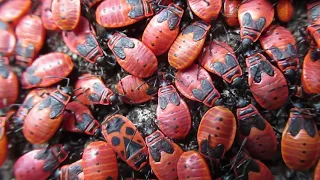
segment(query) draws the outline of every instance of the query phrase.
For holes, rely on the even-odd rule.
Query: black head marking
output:
[[[175,29],[179,23],[180,19],[178,15],[170,10],[170,8],[168,8],[164,10],[159,14],[157,21],[160,23],[164,22],[164,21],[168,20],[169,28],[171,30]]]
[[[110,134],[114,132],[120,132],[122,127],[125,123],[123,120],[124,119],[119,118],[115,117],[117,118],[114,118],[107,123],[106,126],[107,134]]]
[[[205,139],[201,141],[200,145],[201,149],[201,153],[205,155],[214,159],[217,159],[222,158],[223,155],[225,151],[225,149],[223,144],[219,144],[215,147],[210,147],[209,142],[209,140],[207,139]]]
[[[266,19],[263,17],[260,18],[256,21],[253,20],[251,14],[249,13],[245,13],[245,15],[243,17],[243,21],[242,25],[245,27],[250,28],[248,29],[253,29],[258,31],[262,31],[262,30],[264,27],[266,23]]]
[[[144,11],[143,4],[141,0],[126,0],[128,4],[129,3],[132,7],[133,5],[133,9],[128,13],[128,17],[132,18],[133,19],[139,18],[140,17],[144,15]]]
[[[126,55],[124,51],[124,48],[134,48],[135,46],[134,42],[130,39],[127,37],[121,37],[114,47],[113,50],[113,51],[118,58],[122,59],[122,60],[126,58]]]
[[[174,148],[173,147],[169,142],[169,141],[163,138],[162,139],[156,142],[149,147],[151,152],[151,155],[154,160],[154,161],[159,162],[161,161],[161,152],[165,152],[169,154],[172,154],[174,152]]]
[[[182,31],[183,36],[184,35],[190,33],[194,33],[193,39],[194,41],[198,41],[204,38],[205,38],[206,32],[206,30],[199,26],[192,24],[188,26]]]

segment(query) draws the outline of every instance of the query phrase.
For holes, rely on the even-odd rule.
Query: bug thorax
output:
[[[246,98],[240,97],[237,101],[237,105],[236,103],[237,108],[242,108],[250,104],[250,101]]]
[[[67,87],[62,87],[60,88],[61,92],[62,92],[70,96],[71,96],[73,92],[73,88],[70,86],[65,86]]]
[[[242,45],[241,43],[242,49],[246,49],[250,48],[253,44],[253,41],[252,40],[248,38],[244,38],[242,41]]]

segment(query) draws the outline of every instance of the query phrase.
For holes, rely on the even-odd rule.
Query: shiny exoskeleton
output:
[[[222,7],[222,0],[187,0],[189,6],[192,11],[201,19],[209,23],[217,18],[219,14]]]
[[[13,29],[9,24],[5,22],[0,20],[0,55],[6,57],[8,57],[12,55],[14,51],[16,43],[16,39],[14,30]]]
[[[277,16],[280,21],[284,22],[288,22],[290,21],[292,17],[294,12],[294,8],[292,4],[292,0],[279,0],[276,7]]]
[[[225,18],[226,23],[230,26],[233,27],[239,26],[238,15],[238,8],[241,2],[240,0],[225,0],[224,3],[223,10],[223,14]]]
[[[319,56],[315,55],[318,53],[311,49],[310,49],[304,59],[303,64],[301,78],[301,82],[304,93],[305,92],[309,94],[315,93],[316,94],[320,94],[320,85],[319,87],[320,78],[319,73],[320,75],[320,60]]]
[[[11,24],[14,25],[16,25],[22,17],[26,15],[32,4],[32,0],[6,0],[3,2],[1,2],[0,11],[0,18],[1,20]]]
[[[41,14],[41,18],[44,28],[48,30],[51,30],[55,31],[59,30],[59,28],[56,24],[53,18],[53,15],[51,10],[52,2],[54,0],[42,0]]]
[[[81,12],[81,1],[79,0],[52,0],[52,8],[51,6],[52,13],[52,17],[57,26],[62,30],[73,30],[77,25],[79,21]]]
[[[82,164],[84,162],[81,160],[79,160],[73,163],[62,166],[59,170],[58,168],[54,174],[54,175],[57,179],[59,177],[60,180],[84,180],[84,176]]]

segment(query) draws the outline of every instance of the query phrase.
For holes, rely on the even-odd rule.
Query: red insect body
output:
[[[281,71],[275,67],[268,61],[266,59],[262,54],[258,53],[246,58],[247,69],[248,71],[248,82],[253,96],[260,106],[266,109],[270,110],[274,110],[282,107],[288,98],[288,86],[285,78]]]
[[[21,18],[27,14],[29,9],[31,8],[32,0],[7,0],[3,2],[0,7],[0,18],[1,20],[6,22],[12,24],[13,26],[17,24]]]
[[[107,142],[102,141],[99,141],[95,142],[91,142],[84,150],[83,157],[82,155],[83,164],[83,168],[84,176],[85,180],[114,180],[118,179],[118,167],[116,155],[112,148]]]
[[[315,179],[320,179],[320,161],[318,161],[317,165],[314,171],[314,179],[317,180]]]
[[[213,85],[211,77],[207,71],[201,67],[195,64],[192,65],[192,66],[184,70],[179,70],[176,75],[175,78],[175,84],[180,93],[190,100],[201,102],[207,106],[212,107],[215,103],[221,96],[217,89]]]
[[[173,43],[168,53],[168,61],[172,67],[173,67],[179,70],[182,69],[186,68],[192,65],[192,64],[198,56],[202,51],[206,38],[207,35],[211,26],[211,25],[201,21],[197,21],[188,26],[184,29]]]
[[[219,159],[223,157],[225,152],[227,152],[231,147],[233,143],[236,133],[236,120],[232,112],[227,108],[220,106],[215,106],[207,111],[204,116],[203,116],[199,126],[197,135],[197,139],[199,146],[199,153],[207,157],[215,159]]]
[[[96,131],[100,126],[100,123],[95,119],[94,118],[89,108],[86,106],[78,102],[74,101],[67,104],[66,109],[66,111],[64,111],[63,118],[63,125],[64,130],[71,131],[69,132],[85,133],[89,135],[94,135]]]
[[[310,49],[308,53],[305,57],[303,63],[303,65],[301,77],[301,81],[304,92],[311,94],[311,93],[320,94],[320,84],[319,86],[320,79],[319,74],[320,76],[320,59],[313,53],[318,53]]]
[[[61,167],[59,173],[60,173],[59,178],[60,176],[60,180],[84,180],[84,175],[82,166],[83,162],[82,160],[79,160],[75,162],[74,163],[65,165]]]
[[[314,23],[319,24],[320,22],[320,1],[311,1],[311,3],[308,3],[307,6],[307,13],[308,19],[310,23]]]
[[[222,7],[222,0],[187,0],[189,6],[192,11],[201,19],[209,23],[217,18],[219,14]]]
[[[108,43],[110,49],[116,57],[116,59],[119,64],[124,70],[133,75],[138,77],[145,78],[150,76],[156,71],[158,66],[158,62],[156,57],[150,49],[140,41],[136,39],[127,37],[126,35],[118,33],[114,33]]]
[[[10,105],[16,102],[17,99],[19,95],[19,83],[17,75],[14,72],[9,65],[9,60],[5,57],[0,57],[0,108],[8,107]]]
[[[177,167],[178,176],[179,180],[195,179],[208,180],[212,180],[212,179],[209,168],[205,160],[200,154],[195,151],[188,151],[183,153],[180,157],[178,162]]]
[[[168,51],[174,41],[178,35],[179,31],[179,27],[180,23],[184,10],[178,6],[174,4],[170,4],[167,8],[163,9],[160,13],[153,17],[145,29],[143,34],[142,37],[142,42],[156,55],[160,55]]]
[[[311,50],[312,49],[316,49],[318,52],[320,49],[320,21],[319,24],[313,24],[308,26],[307,29],[307,39],[310,45]]]
[[[168,85],[166,82],[158,91],[158,104],[156,112],[157,120],[157,124],[160,130],[168,137],[181,140],[185,138],[189,131],[191,127],[191,115],[188,107],[184,100],[180,97],[173,85]]]
[[[292,4],[292,0],[279,0],[277,4],[276,9],[277,15],[279,20],[283,22],[288,22],[290,21],[292,17],[294,12],[294,8]]]
[[[52,0],[52,8],[51,6],[52,13],[52,17],[58,27],[62,30],[73,30],[77,25],[79,21],[81,12],[81,1],[79,0]]]
[[[223,10],[226,23],[230,26],[232,27],[236,27],[239,26],[238,15],[238,9],[240,5],[241,1],[239,0],[225,0],[224,3],[224,10]]]
[[[53,18],[53,15],[51,10],[52,2],[54,0],[42,0],[41,17],[42,22],[45,29],[50,30],[56,31],[60,29],[59,28],[56,24]]]
[[[129,104],[138,104],[146,102],[151,100],[152,98],[152,96],[148,94],[149,86],[149,85],[142,80],[143,79],[131,75],[127,75],[127,76],[123,78],[118,82],[117,87],[117,91],[120,96],[122,101]]]
[[[247,106],[237,109],[238,129],[239,134],[242,139],[246,137],[247,139],[245,146],[245,149],[249,152],[252,157],[259,159],[272,159],[277,149],[277,140],[275,134],[272,127],[262,116],[255,107],[251,104],[247,105]]]
[[[41,144],[49,140],[55,133],[60,126],[63,116],[63,112],[66,106],[70,100],[71,93],[69,87],[64,87],[56,90],[51,93],[41,101],[34,106],[29,112],[25,119],[23,126],[23,133],[25,137],[30,143],[35,144]]]
[[[240,30],[240,35],[242,42],[243,46],[246,46],[255,42],[258,40],[262,32],[272,23],[274,15],[274,9],[271,3],[267,0],[248,0],[250,1],[243,2],[240,6],[238,12],[238,19],[240,24],[241,32]]]
[[[90,74],[83,74],[85,75],[81,75],[75,85],[75,89],[79,89],[74,93],[76,97],[77,95],[77,100],[83,104],[88,105],[95,104],[108,105],[112,104],[112,100],[116,97],[112,90],[108,88],[107,87],[101,79],[100,77],[94,76]]]
[[[146,137],[146,143],[148,148],[149,156],[149,162],[152,169],[154,173],[157,177],[159,180],[178,179],[177,168],[177,164],[179,159],[183,152],[183,150],[176,144],[164,136],[161,132],[157,130],[157,131]]]
[[[2,166],[5,161],[7,157],[8,149],[8,139],[6,133],[6,122],[8,118],[8,116],[4,113],[1,110],[0,112],[0,149],[1,147],[0,156],[0,167]]]
[[[111,1],[107,0],[109,1],[104,1],[97,7],[96,12],[96,21],[102,26],[108,28],[115,28],[124,27],[135,23],[141,20],[151,16],[155,13],[152,6],[152,2],[146,0],[134,1],[123,0]]]
[[[61,78],[64,78],[68,76],[71,72],[74,66],[74,65],[70,57],[66,54],[58,52],[52,52],[54,53],[49,53],[45,55],[41,56],[34,61],[31,66],[27,68],[21,77],[21,83],[23,88],[28,89],[35,87],[47,87],[61,81]],[[50,76],[53,77],[60,77],[58,78],[49,78]]]
[[[233,50],[229,45],[223,42],[213,41],[212,42],[212,43],[207,45],[204,49],[207,49],[203,55],[199,60],[199,61],[204,68],[208,71],[213,73],[223,78],[226,82],[231,83],[238,81],[238,79],[240,79],[242,75],[242,70],[240,66]]]
[[[135,170],[138,171],[147,164],[148,151],[144,140],[143,138],[134,125],[129,119],[119,114],[116,114],[105,119],[101,126],[102,133],[104,137],[110,144],[112,148],[123,161],[124,161],[131,167]]]
[[[27,96],[25,98],[22,104],[19,108],[16,114],[15,118],[17,122],[23,124],[24,121],[29,112],[36,104],[44,99],[48,95],[56,89],[50,88],[38,88],[40,89],[35,89],[29,92]]]
[[[103,51],[94,34],[95,33],[90,32],[83,36],[78,36],[76,42],[76,49],[77,51],[73,53],[77,54],[86,60],[91,63],[94,63],[99,60],[103,59],[104,55]]]
[[[263,34],[260,38],[260,42],[263,48],[266,52],[272,59],[276,60],[278,66],[281,71],[285,72],[289,70],[293,70],[296,71],[299,64],[299,60],[297,56],[297,52],[296,41],[292,33],[287,29],[281,26],[270,26],[265,34]]]
[[[16,43],[16,39],[15,34],[13,29],[10,25],[5,22],[0,20],[0,55],[2,56],[9,57],[12,55],[15,48]]]
[[[43,179],[47,179],[54,171],[60,164],[62,162],[66,159],[69,153],[67,149],[63,145],[59,144],[50,147],[46,149],[39,149],[31,151],[25,154],[19,158],[16,162],[14,166],[14,174],[16,179],[19,180],[28,180],[32,179],[36,180]]]
[[[46,32],[44,28],[40,17],[36,15],[28,15],[26,16],[20,20],[16,27],[15,31],[17,38],[17,44],[15,50],[16,57],[15,55],[15,57],[18,64],[25,66],[30,66],[32,62],[42,48],[44,44],[45,38],[45,34]]]
[[[286,165],[291,169],[298,171],[307,170],[314,166],[317,162],[320,154],[320,139],[318,130],[316,125],[313,120],[313,118],[310,111],[305,109],[297,108],[291,108],[289,118],[285,127],[282,134],[281,149],[282,157]]]
[[[236,157],[231,160],[231,164],[235,164],[233,169],[237,179],[241,179],[241,177],[245,177],[250,180],[274,180],[274,177],[270,171],[267,166],[260,161],[252,158],[243,152],[239,152],[241,153]]]

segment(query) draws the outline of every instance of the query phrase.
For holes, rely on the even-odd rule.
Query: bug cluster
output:
[[[320,1],[296,2],[287,0],[111,0],[0,0],[0,156],[1,174],[9,179],[10,171],[17,180],[42,179],[82,180],[117,179],[231,179],[268,180],[286,178],[309,178],[320,179],[320,139],[318,129],[320,107],[319,103],[320,83]],[[290,170],[287,175],[279,175],[278,165]]]

